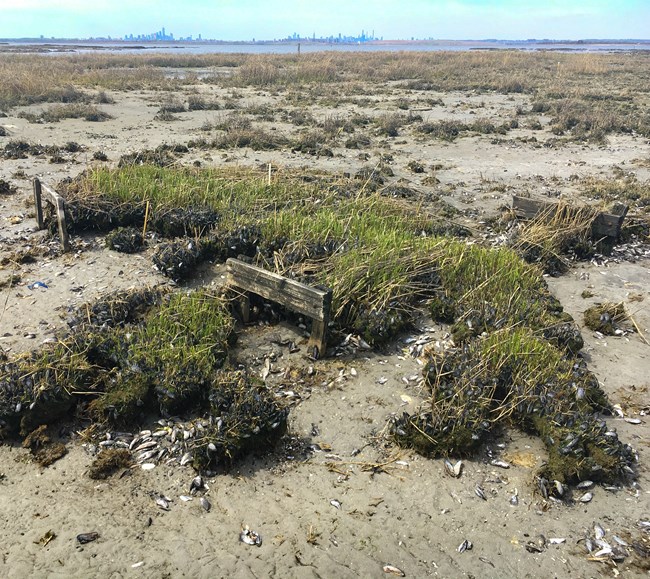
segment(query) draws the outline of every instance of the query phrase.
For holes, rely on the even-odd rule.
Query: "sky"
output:
[[[71,38],[110,37],[121,38],[126,34],[149,34],[164,28],[177,38],[190,36],[226,40],[268,40],[285,38],[295,32],[302,36],[359,35],[363,31],[388,39],[432,38],[441,39],[516,39],[539,38],[564,39],[607,38],[650,38],[650,0],[310,0],[0,0],[0,38],[44,37]]]

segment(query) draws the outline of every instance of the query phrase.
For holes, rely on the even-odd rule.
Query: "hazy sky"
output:
[[[572,39],[589,38],[650,38],[650,0],[323,0],[319,1],[303,0],[0,0],[0,38],[37,37],[121,37],[129,33],[138,34],[155,32],[163,27],[177,37],[202,34],[203,38],[241,40],[283,38],[295,32],[304,36],[352,35],[358,35],[362,29],[385,39],[409,38],[470,39],[495,38],[513,39],[534,38]]]

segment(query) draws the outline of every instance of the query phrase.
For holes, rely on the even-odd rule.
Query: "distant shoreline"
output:
[[[38,38],[20,38],[16,39],[0,39],[0,53],[42,53],[49,54],[93,51],[125,51],[129,52],[182,50],[197,54],[214,52],[225,53],[283,53],[333,51],[434,51],[499,50],[521,50],[536,51],[541,50],[598,52],[603,51],[641,51],[650,50],[650,39],[595,39],[573,40],[538,39],[518,40],[485,39],[481,40],[377,40],[358,42],[329,41],[325,39],[292,39],[259,41],[185,40],[131,40],[94,38],[90,39]]]
[[[620,44],[646,44],[650,46],[650,39],[580,39],[576,40],[560,39],[418,39],[411,40],[401,39],[370,40],[362,42],[344,41],[321,39],[284,39],[251,41],[245,40],[211,40],[207,39],[195,40],[130,40],[98,37],[94,38],[0,38],[0,43],[5,44],[112,44],[133,46],[138,45],[210,45],[214,44],[229,45],[284,45],[288,44],[343,45],[426,45],[439,44],[446,45],[505,44],[528,45],[559,44],[567,45]]]

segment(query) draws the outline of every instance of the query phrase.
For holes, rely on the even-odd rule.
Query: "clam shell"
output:
[[[455,463],[453,463],[447,459],[445,459],[444,464],[445,472],[452,477],[457,478],[461,475],[463,464],[460,460]]]
[[[239,537],[240,541],[246,544],[253,546],[261,546],[262,542],[262,537],[256,532],[251,530],[246,526],[240,533]]]
[[[583,503],[587,503],[591,501],[593,497],[593,495],[591,492],[587,492],[579,498],[579,501]]]

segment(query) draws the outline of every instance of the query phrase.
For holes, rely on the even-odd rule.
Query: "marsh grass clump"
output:
[[[520,223],[511,233],[509,245],[528,262],[539,264],[546,273],[556,276],[566,272],[569,266],[569,258],[583,259],[591,256],[598,250],[598,240],[593,238],[592,225],[598,213],[597,209],[587,207],[577,208],[564,203],[559,203],[544,211],[528,222]]]
[[[416,127],[416,132],[446,141],[453,141],[464,131],[468,131],[468,126],[464,123],[458,121],[446,120],[442,120],[434,122],[426,121]]]
[[[205,408],[215,372],[223,366],[234,337],[233,320],[226,301],[206,290],[183,293],[171,293],[156,289],[117,293],[82,309],[70,321],[71,331],[58,342],[4,364],[0,378],[0,419],[8,432],[28,434],[41,425],[51,425],[77,408],[77,414],[89,416],[97,421],[123,425],[129,424],[156,409],[165,416]]]
[[[619,441],[615,433],[608,430],[604,421],[598,418],[597,412],[608,410],[608,402],[596,379],[579,364],[526,328],[499,331],[454,350],[430,354],[424,371],[425,383],[431,394],[431,402],[413,416],[406,414],[397,418],[393,426],[394,437],[399,443],[431,456],[471,453],[501,426],[510,425],[542,437],[550,456],[539,475],[546,479],[572,483],[587,479],[611,482],[633,473],[634,455],[632,449]]]
[[[608,302],[589,307],[584,313],[584,323],[590,329],[601,333],[605,335],[615,335],[625,322],[630,319],[625,309],[623,302],[617,304]]]
[[[222,108],[218,101],[211,100],[207,100],[203,97],[199,95],[189,95],[188,98],[188,111],[205,110],[219,110]]]
[[[166,149],[158,146],[155,150],[145,149],[131,153],[122,155],[119,160],[118,167],[124,167],[130,165],[155,165],[161,167],[166,167],[174,165],[176,161],[175,157]]]
[[[112,116],[92,105],[84,104],[75,103],[71,104],[55,105],[44,110],[39,114],[20,112],[19,116],[25,118],[31,123],[52,123],[71,118],[82,118],[87,121],[94,122],[101,122],[112,118]]]
[[[476,245],[469,245],[458,242],[448,246],[439,269],[442,288],[456,304],[458,327],[465,326],[470,335],[478,335],[485,331],[489,332],[524,323],[530,327],[545,327],[549,321],[556,321],[555,314],[560,307],[552,298],[538,268],[526,263],[513,251],[503,248],[492,250]]]

